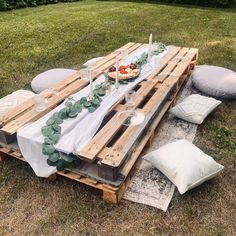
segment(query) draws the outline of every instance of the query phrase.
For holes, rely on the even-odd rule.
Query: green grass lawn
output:
[[[31,168],[27,165],[14,160],[8,160],[0,164],[0,235],[231,235],[236,235],[236,101],[226,101],[199,127],[195,144],[211,155],[219,162],[225,166],[223,174],[182,196],[176,191],[168,212],[164,213],[151,207],[124,201],[118,206],[105,203],[101,200],[99,193],[86,187],[61,178],[55,183],[49,183],[45,180],[35,177]],[[230,10],[164,5],[145,3],[107,2],[86,1],[75,3],[51,5],[12,11],[0,14],[0,97],[20,88],[29,88],[31,79],[40,72],[54,67],[78,68],[88,59],[106,54],[130,41],[143,42],[148,42],[148,35],[152,32],[155,40],[170,44],[199,48],[199,64],[212,64],[227,67],[236,71],[236,8]]]

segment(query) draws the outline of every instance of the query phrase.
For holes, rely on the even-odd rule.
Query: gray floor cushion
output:
[[[95,57],[97,58],[93,58],[84,63],[83,66],[87,67],[95,65],[98,61],[102,60],[104,57]]]
[[[44,72],[38,75],[32,80],[31,85],[33,91],[37,93],[39,93],[46,89],[50,88],[50,87],[59,82],[76,73],[77,71],[72,69],[68,69],[56,68],[57,69],[52,69]]]
[[[236,97],[236,73],[233,71],[225,68],[214,66],[213,66],[204,65],[199,67],[193,72],[192,76],[192,80],[195,87],[204,93],[217,98],[230,99],[235,99]]]

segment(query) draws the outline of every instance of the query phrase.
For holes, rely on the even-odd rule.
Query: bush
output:
[[[56,3],[61,2],[67,2],[80,1],[78,0],[0,0],[0,11],[4,11],[18,8],[29,7],[34,7],[39,5],[48,4]]]
[[[236,7],[236,0],[128,0],[131,2],[150,2],[161,3],[161,2],[165,3],[169,3],[186,4],[197,5],[201,6],[214,7]],[[119,1],[129,1],[127,0],[116,0]],[[102,1],[108,1],[110,0],[100,0]],[[113,1],[115,0],[111,0]]]
[[[236,0],[161,0],[158,2],[162,2],[177,3],[188,4],[204,6],[219,7],[228,7],[235,6],[236,4]]]

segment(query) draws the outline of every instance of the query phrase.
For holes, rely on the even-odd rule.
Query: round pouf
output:
[[[56,68],[57,69],[52,69],[44,72],[38,75],[32,80],[31,85],[33,91],[37,93],[39,93],[46,89],[47,89],[59,82],[76,73],[77,71],[72,69],[68,69]]]
[[[204,65],[199,67],[193,72],[192,76],[192,80],[195,87],[204,93],[217,98],[230,99],[235,99],[236,97],[236,73],[233,71],[225,68],[214,66],[213,66]]]

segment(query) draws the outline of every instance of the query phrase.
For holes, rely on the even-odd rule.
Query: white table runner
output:
[[[139,77],[135,81],[125,85],[120,85],[119,90],[119,95],[114,97],[114,86],[112,86],[112,92],[109,94],[103,97],[101,104],[94,113],[90,113],[85,109],[75,118],[65,120],[61,126],[62,130],[60,139],[55,146],[57,150],[68,154],[71,153],[78,153],[92,138],[100,126],[104,117],[112,106],[114,104],[123,97],[126,92],[130,90],[143,80],[153,72],[154,61],[156,61],[155,57],[160,59],[168,52],[166,51],[157,56],[153,56],[150,65],[144,66]],[[17,139],[21,152],[25,159],[31,166],[38,177],[47,177],[56,172],[56,168],[48,165],[47,162],[47,156],[42,154],[42,149],[43,137],[41,133],[41,129],[51,115],[60,110],[65,106],[64,101],[63,103],[35,122],[27,124],[19,129],[17,133]],[[134,57],[140,57],[142,53],[148,51],[148,46],[140,49],[129,55],[128,60],[129,62],[133,61]],[[72,95],[75,100],[79,100],[81,97],[85,97],[89,95],[89,85],[76,94]],[[98,79],[94,81],[94,85],[99,84],[105,80],[104,76],[102,74]]]

